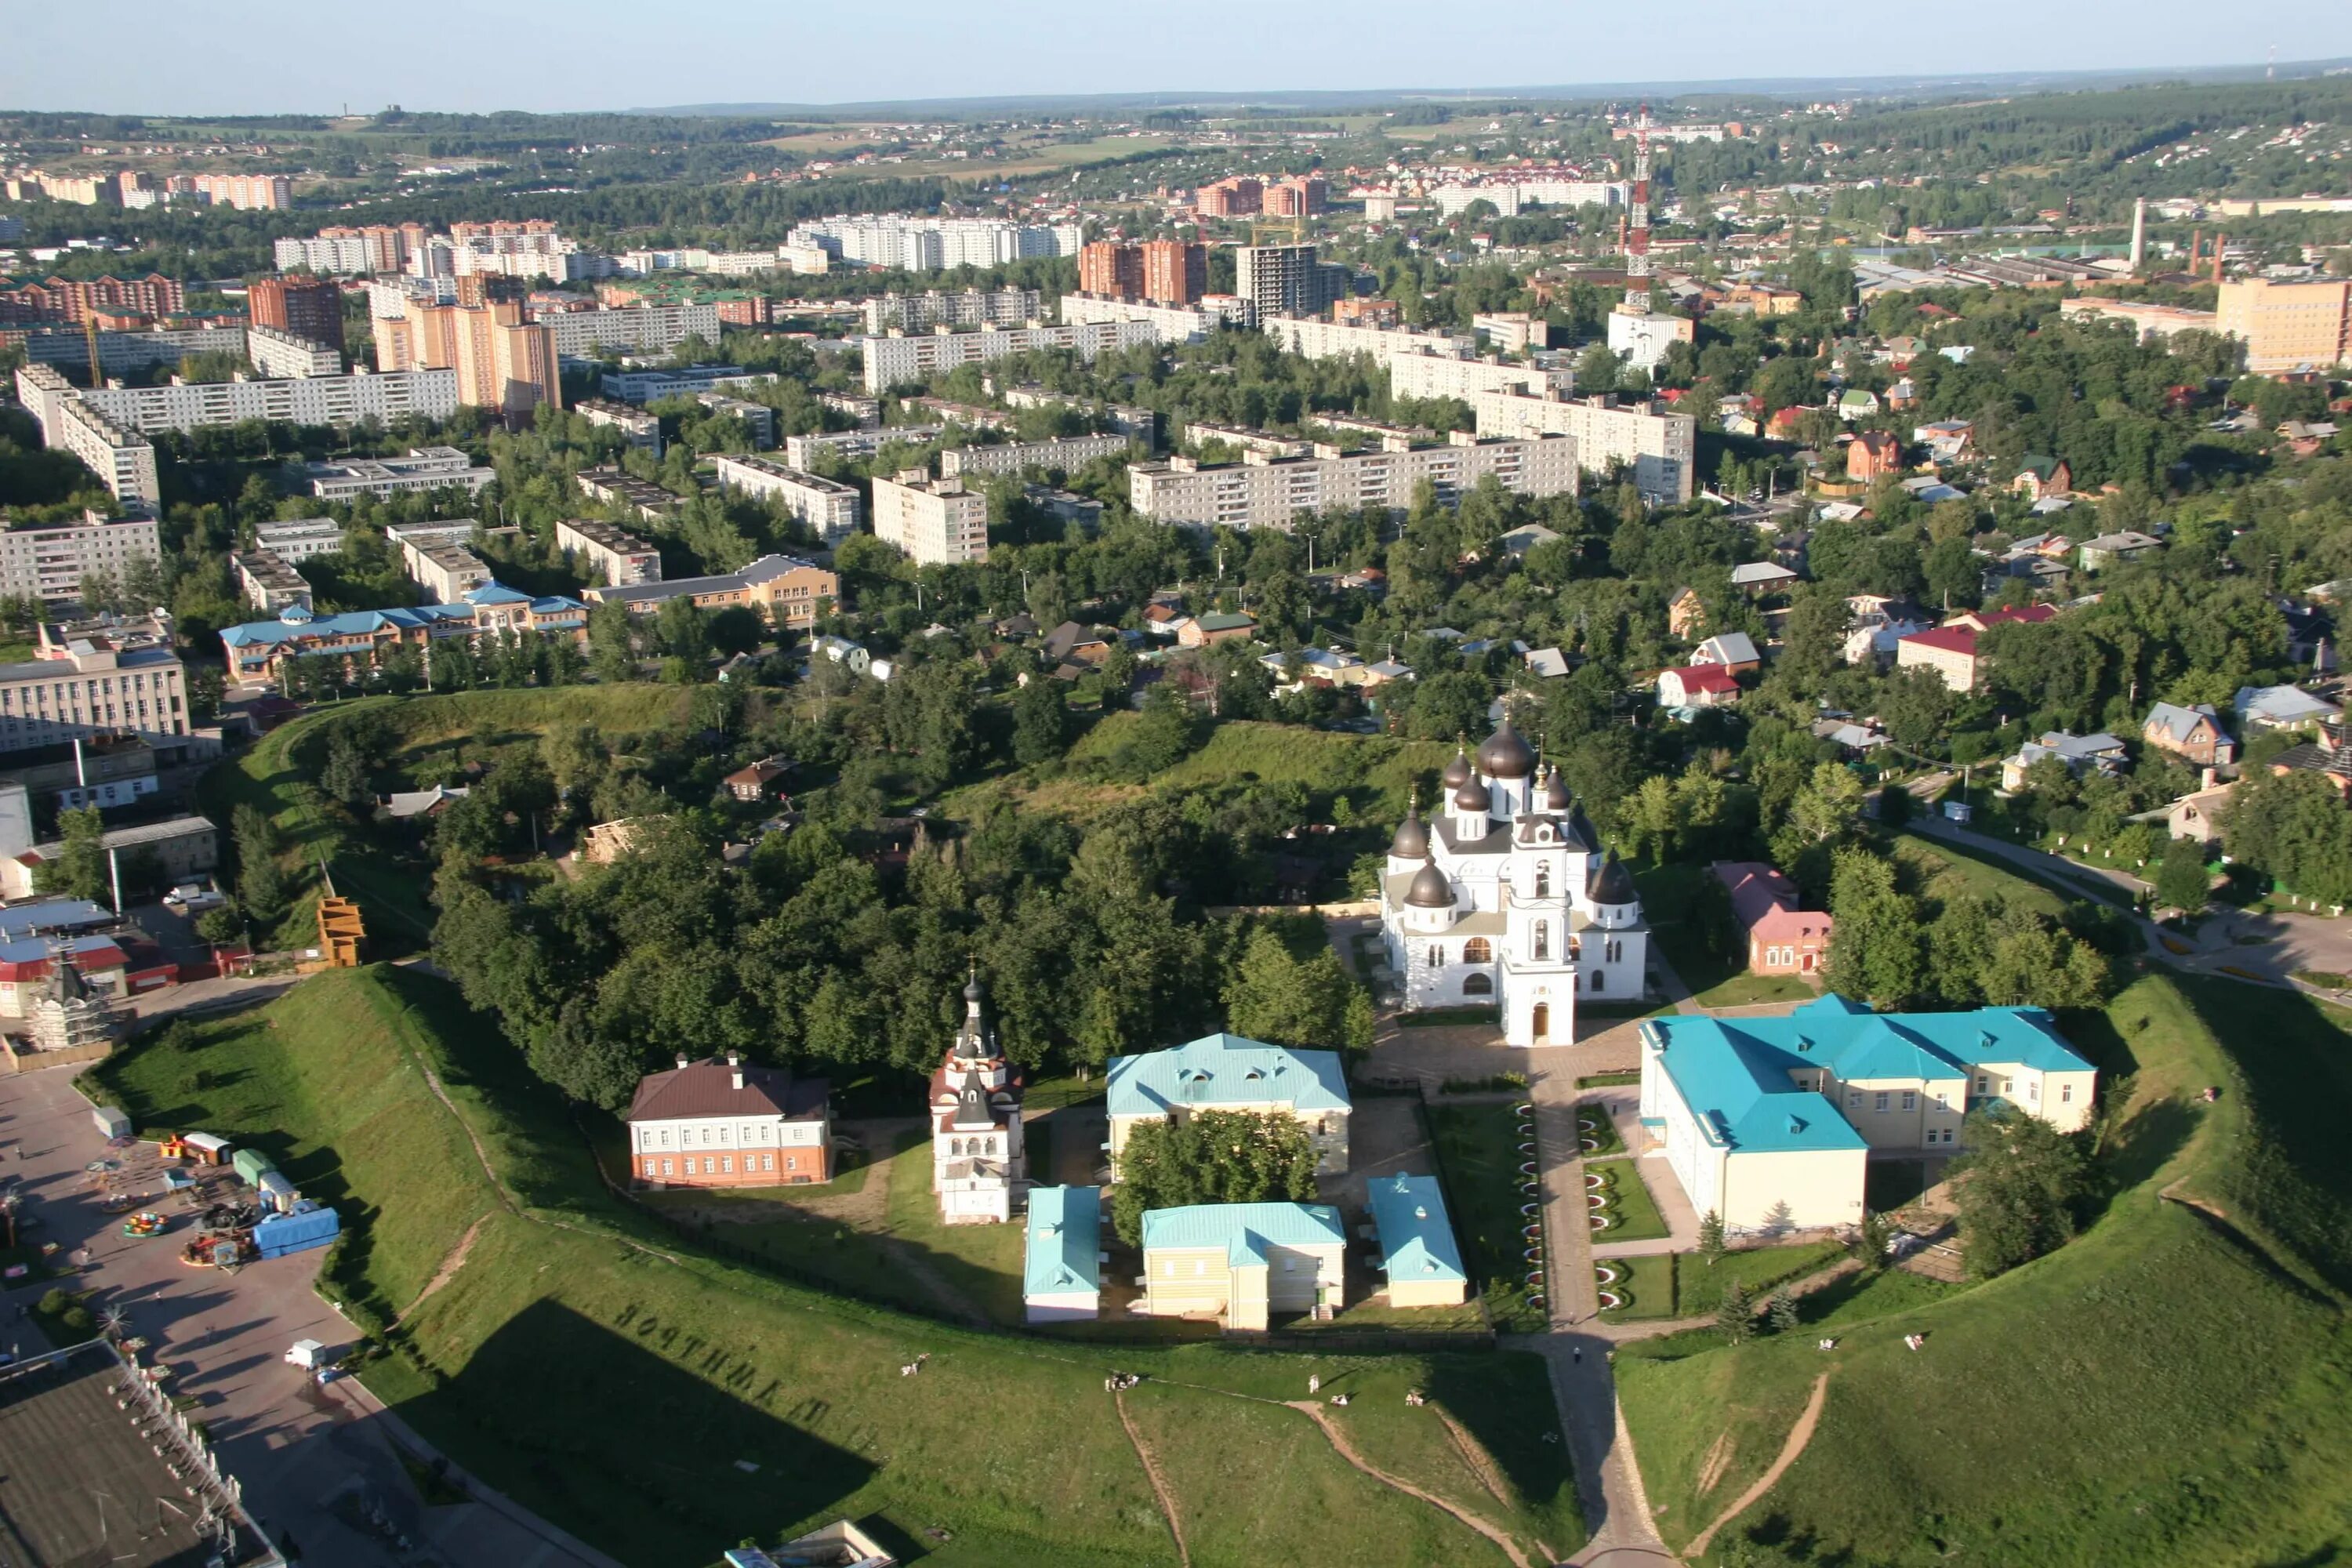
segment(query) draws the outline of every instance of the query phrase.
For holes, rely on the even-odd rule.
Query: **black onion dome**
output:
[[[1430,847],[1428,827],[1413,809],[1396,829],[1390,849],[1391,857],[1415,858],[1426,857]]]
[[[1465,747],[1458,750],[1456,755],[1446,766],[1441,775],[1441,784],[1447,791],[1455,790],[1471,780],[1473,773],[1471,762]]]
[[[966,986],[962,990],[962,995],[968,1003],[978,1003],[983,999],[983,991],[974,968],[970,973]]]
[[[1558,768],[1555,764],[1550,770],[1545,791],[1544,803],[1547,811],[1557,814],[1565,814],[1573,806],[1573,797]]]
[[[1594,878],[1590,891],[1591,900],[1596,906],[1621,906],[1634,903],[1637,897],[1632,875],[1612,850],[1607,860]]]
[[[1420,908],[1450,908],[1454,900],[1449,883],[1432,860],[1425,858],[1422,869],[1416,873],[1409,888],[1405,901],[1409,906]]]
[[[1488,777],[1515,780],[1527,777],[1534,768],[1536,758],[1534,752],[1516,731],[1506,716],[1496,731],[1477,750],[1478,769]]]
[[[1464,812],[1486,812],[1492,809],[1492,795],[1486,784],[1474,776],[1457,788],[1451,799],[1455,809]]]

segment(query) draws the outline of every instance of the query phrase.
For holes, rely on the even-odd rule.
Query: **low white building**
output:
[[[118,583],[133,563],[160,562],[158,524],[152,517],[108,519],[88,511],[79,521],[51,526],[17,526],[0,533],[0,596],[32,598],[48,605],[79,602],[84,580],[102,574]]]

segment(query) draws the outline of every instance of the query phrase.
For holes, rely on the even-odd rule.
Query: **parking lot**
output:
[[[337,1354],[358,1337],[310,1287],[321,1255],[314,1251],[246,1266],[232,1274],[178,1261],[198,1217],[178,1196],[153,1205],[172,1221],[163,1235],[138,1240],[121,1235],[122,1216],[102,1212],[103,1182],[123,1173],[90,1173],[89,1163],[112,1156],[66,1068],[0,1078],[0,1177],[26,1197],[27,1241],[57,1242],[60,1260],[86,1251],[89,1263],[68,1288],[89,1291],[92,1310],[123,1310],[127,1333],[148,1341],[147,1359],[173,1371],[172,1389],[192,1399],[227,1469],[241,1480],[247,1506],[280,1542],[289,1533],[309,1562],[367,1568],[438,1563],[460,1568],[618,1568],[608,1560],[516,1509],[477,1502],[425,1509],[403,1467],[396,1440],[415,1441],[353,1380],[338,1379],[323,1389],[283,1358],[296,1340],[317,1339]],[[26,1282],[7,1293],[5,1341],[39,1350],[37,1329],[18,1312],[49,1285]]]

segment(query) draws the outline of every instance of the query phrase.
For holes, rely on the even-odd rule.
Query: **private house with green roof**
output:
[[[1102,1215],[1101,1190],[1095,1186],[1032,1188],[1028,1195],[1024,1276],[1024,1320],[1031,1323],[1095,1319],[1099,1315],[1101,1272],[1100,1229]]]
[[[1331,1317],[1343,1306],[1345,1232],[1335,1207],[1286,1202],[1195,1205],[1146,1212],[1143,1217],[1144,1295],[1136,1310],[1149,1315],[1217,1320],[1227,1331],[1264,1331],[1274,1316],[1308,1313],[1318,1319]]]
[[[2049,1014],[2038,1008],[1989,1007],[1953,1013],[1881,1014],[1834,994],[1775,1017],[1663,1016],[1643,1022],[1641,1111],[1645,1144],[1663,1152],[1696,1211],[1717,1213],[1729,1232],[1848,1226],[1863,1219],[1865,1168],[1869,1159],[1934,1157],[1956,1153],[1958,1127],[1968,1110],[2001,1102],[2071,1132],[2086,1124],[2095,1086],[2095,1070],[2058,1035]]]
[[[1368,1186],[1368,1200],[1382,1256],[1381,1269],[1387,1276],[1389,1306],[1399,1309],[1462,1305],[1467,1298],[1468,1279],[1436,1177],[1402,1173],[1371,1177]]]
[[[1109,1063],[1107,1102],[1113,1167],[1134,1127],[1150,1121],[1178,1120],[1202,1109],[1292,1115],[1305,1127],[1317,1150],[1318,1172],[1344,1172],[1349,1161],[1348,1131],[1351,1104],[1339,1056],[1334,1051],[1294,1050],[1225,1032],[1161,1050],[1113,1058]]]

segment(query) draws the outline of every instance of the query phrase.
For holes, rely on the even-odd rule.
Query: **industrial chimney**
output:
[[[2147,202],[2145,197],[2136,199],[2133,220],[2129,258],[2131,274],[2139,276],[2145,268]]]

